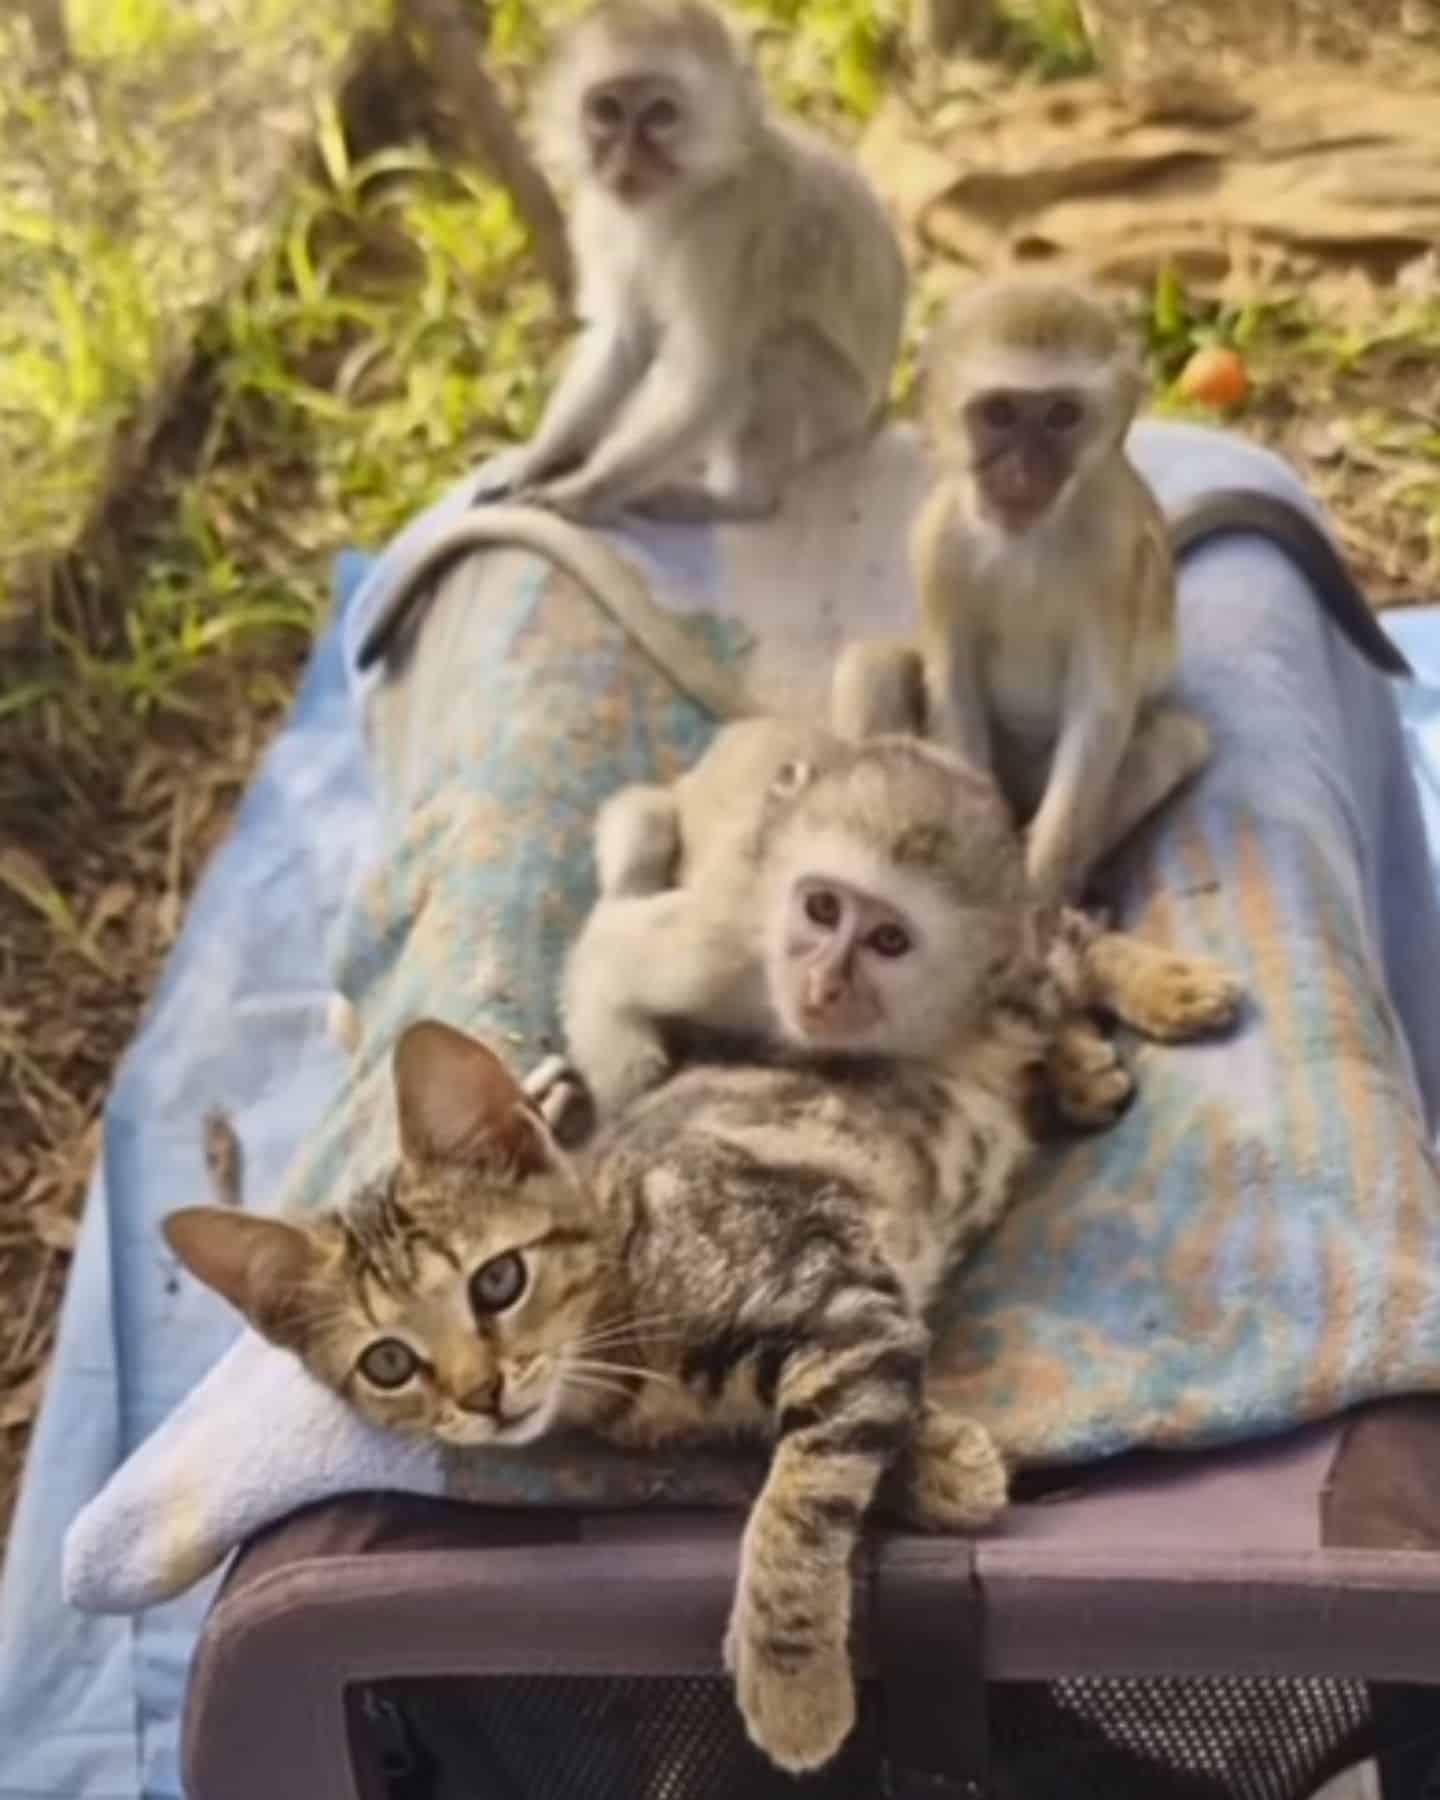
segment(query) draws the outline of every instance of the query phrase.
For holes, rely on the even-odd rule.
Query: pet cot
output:
[[[1440,1729],[1440,1580],[1440,1399],[1387,1400],[1258,1443],[1185,1455],[1139,1452],[1022,1482],[1022,1497],[996,1530],[970,1543],[875,1530],[856,1571],[855,1657],[863,1676],[861,1724],[836,1764],[803,1782],[777,1773],[748,1744],[718,1657],[737,1564],[739,1511],[479,1508],[442,1499],[369,1493],[320,1504],[262,1534],[241,1553],[206,1623],[192,1671],[181,1749],[188,1800],[240,1800],[256,1793],[313,1800],[723,1800],[787,1795],[975,1800],[981,1795],[1299,1798],[1337,1769],[1388,1742]]]
[[[1440,1188],[1428,1142],[1440,1113],[1440,907],[1393,699],[1330,628],[1285,557],[1251,540],[1207,548],[1182,581],[1182,685],[1219,730],[1216,764],[1115,869],[1116,903],[1136,928],[1238,961],[1256,1011],[1234,1042],[1141,1054],[1139,1099],[1121,1124],[1048,1167],[968,1270],[950,1396],[986,1417],[1036,1475],[1001,1528],[973,1545],[877,1534],[856,1575],[866,1713],[844,1760],[796,1787],[749,1751],[717,1662],[742,1498],[729,1459],[487,1455],[460,1481],[422,1450],[364,1438],[351,1415],[156,1253],[158,1215],[201,1190],[199,1118],[218,1099],[237,1111],[256,1201],[309,1205],[393,1155],[385,1046],[405,1019],[429,1011],[512,1044],[521,1063],[545,1048],[555,965],[585,903],[586,839],[595,801],[619,782],[681,767],[703,743],[699,719],[569,584],[513,551],[466,559],[441,576],[385,675],[362,682],[354,652],[389,573],[468,502],[465,483],[393,545],[341,618],[201,895],[118,1091],[0,1598],[0,1795],[6,1800],[218,1800],[223,1794],[546,1797],[958,1792],[1292,1794],[1381,1729],[1408,1730],[1440,1672],[1440,1574],[1425,1513],[1429,1404],[1394,1397],[1440,1386]],[[895,629],[908,609],[902,532],[925,474],[912,437],[895,429],[815,474],[771,525],[626,534],[663,598],[724,656],[739,626],[803,696],[843,636]],[[1165,501],[1247,479],[1304,497],[1276,459],[1192,426],[1142,425],[1135,454]],[[363,1022],[358,1056],[344,1064],[325,1040],[319,917],[338,923],[333,971]],[[208,1617],[196,1582],[244,1545]],[[176,1719],[197,1633],[181,1749]]]
[[[1395,1741],[1440,1732],[1440,1617],[1440,1402],[1390,1401],[1260,1446],[1181,1458],[1142,1455],[1065,1479],[1063,1491],[1021,1502],[997,1531],[971,1543],[877,1531],[856,1574],[856,1652],[865,1675],[860,1726],[836,1765],[802,1781],[779,1775],[748,1746],[717,1658],[734,1577],[738,1522],[694,1513],[499,1512],[415,1497],[359,1495],[317,1506],[271,1529],[241,1553],[205,1625],[191,1677],[181,1756],[188,1800],[449,1800],[764,1800],[792,1793],[817,1799],[976,1800],[979,1795],[1297,1800],[1346,1763]]]

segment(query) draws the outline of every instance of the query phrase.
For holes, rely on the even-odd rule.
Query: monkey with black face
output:
[[[571,29],[560,46],[539,103],[544,148],[574,189],[571,231],[584,330],[532,441],[506,473],[503,491],[589,521],[632,507],[681,518],[761,516],[775,509],[788,476],[801,462],[864,438],[884,403],[900,336],[907,281],[896,235],[878,199],[844,157],[800,126],[770,117],[756,77],[725,19],[701,0],[602,0]],[[705,464],[700,481],[686,475],[697,459]]]
[[[1169,523],[1123,446],[1143,388],[1137,357],[1108,308],[1082,291],[1057,281],[1017,277],[982,284],[960,299],[935,333],[929,386],[930,424],[942,461],[941,477],[913,527],[912,561],[920,611],[918,648],[861,644],[846,651],[837,673],[835,723],[845,734],[921,729],[995,772],[1028,835],[1027,870],[1041,893],[1075,893],[1093,865],[1209,758],[1209,733],[1201,720],[1167,696],[1177,663],[1174,555],[1225,530],[1257,530],[1297,556],[1331,616],[1360,651],[1389,673],[1405,670],[1323,533],[1290,503],[1243,489],[1205,495]]]
[[[946,787],[965,797],[955,814],[985,825],[947,852],[970,862],[975,880],[985,882],[987,861],[1014,858],[1014,831],[994,780],[939,747],[904,738],[886,740],[886,812],[873,818],[868,844],[857,836],[853,803],[844,830],[827,831],[819,809],[802,832],[779,829],[814,782],[853,763],[860,752],[830,732],[792,722],[756,719],[723,730],[695,768],[673,785],[624,788],[603,807],[595,829],[600,895],[566,965],[563,1002],[568,1058],[602,1119],[668,1077],[678,1063],[717,1040],[833,1054],[925,1060],[954,1032],[955,973],[985,960],[984,923],[935,884],[932,815]],[[1047,1064],[1050,1093],[1062,1117],[1076,1125],[1111,1123],[1131,1095],[1132,1079],[1089,1013],[1102,1007],[1152,1037],[1177,1041],[1230,1022],[1240,991],[1226,971],[1207,959],[1173,954],[1123,933],[1105,932],[1071,911],[1048,923],[1035,911],[1048,972],[1069,1010],[1055,1022]],[[533,1078],[552,1118],[562,1118],[577,1096],[564,1086],[565,1062],[552,1058]],[[911,827],[889,810],[897,794],[913,799]],[[1016,907],[1029,907],[1032,897],[1016,890]]]

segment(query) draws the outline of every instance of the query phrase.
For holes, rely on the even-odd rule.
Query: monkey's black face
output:
[[[602,184],[626,204],[642,204],[672,184],[681,173],[681,155],[687,123],[686,95],[675,83],[647,75],[617,77],[587,89],[582,102],[582,122],[592,167]]]
[[[1074,471],[1081,448],[1093,429],[1084,391],[1060,386],[1040,389],[994,388],[975,394],[964,407],[964,424],[972,449],[976,481],[988,509],[1009,531],[1021,532],[1039,521],[1049,510]]]

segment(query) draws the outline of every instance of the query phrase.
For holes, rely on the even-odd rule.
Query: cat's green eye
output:
[[[420,1359],[410,1347],[399,1339],[387,1338],[376,1341],[365,1350],[358,1361],[359,1370],[373,1387],[382,1390],[395,1390],[405,1385],[415,1374],[420,1366]]]
[[[479,1267],[470,1278],[469,1293],[473,1311],[478,1315],[487,1315],[503,1311],[518,1300],[525,1288],[527,1277],[525,1262],[519,1252],[509,1252],[496,1257]]]

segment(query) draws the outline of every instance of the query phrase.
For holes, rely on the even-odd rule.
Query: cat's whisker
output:
[[[684,1341],[682,1333],[643,1333],[633,1337],[613,1337],[597,1343],[589,1340],[578,1340],[568,1346],[569,1352],[577,1354],[598,1354],[603,1358],[641,1353],[653,1346],[657,1348],[679,1344]]]
[[[649,1381],[678,1388],[681,1384],[671,1375],[662,1371],[591,1359],[571,1357],[567,1361],[566,1368],[575,1368],[586,1373],[603,1373],[618,1376],[626,1380]]]
[[[673,1342],[681,1333],[666,1328],[684,1324],[685,1314],[675,1311],[619,1321],[582,1335],[574,1341],[576,1349],[612,1347],[619,1343],[652,1340],[663,1341],[668,1336]]]
[[[635,1326],[658,1325],[679,1321],[687,1315],[678,1308],[668,1308],[648,1313],[628,1313],[610,1317],[599,1325],[598,1330],[627,1329]]]

